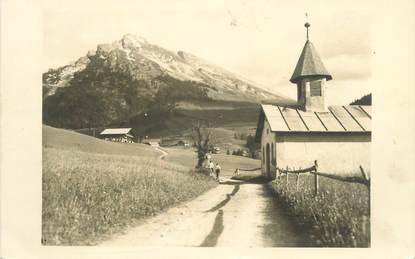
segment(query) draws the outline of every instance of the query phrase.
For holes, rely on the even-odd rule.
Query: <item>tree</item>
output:
[[[171,113],[175,111],[178,106],[180,101],[193,100],[209,100],[206,85],[197,82],[189,81],[185,81],[179,80],[167,75],[168,76],[160,76],[156,78],[161,82],[160,86],[154,97],[153,103],[151,104],[152,108],[167,113]]]
[[[256,143],[255,141],[255,137],[253,135],[249,134],[247,137],[246,147],[249,149],[249,153],[252,158],[256,158],[255,155],[257,149],[259,149],[259,143]]]
[[[371,105],[372,103],[372,95],[371,93],[366,95],[365,95],[362,97],[356,100],[349,104],[354,105]]]
[[[192,137],[195,144],[198,159],[197,164],[197,168],[198,168],[202,167],[203,163],[205,160],[210,148],[211,144],[212,131],[211,128],[210,128],[205,125],[203,125],[199,122],[192,126]]]

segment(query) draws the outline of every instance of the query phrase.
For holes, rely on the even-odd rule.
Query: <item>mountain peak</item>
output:
[[[81,84],[80,78],[85,80],[85,84],[89,82],[92,77],[102,73],[105,78],[97,77],[93,85],[107,85],[112,79],[108,71],[113,72],[117,71],[124,75],[133,86],[137,80],[145,80],[151,87],[142,90],[150,96],[154,95],[160,85],[167,84],[158,77],[165,75],[193,86],[206,92],[209,98],[225,100],[256,100],[273,99],[279,96],[263,89],[255,83],[237,75],[183,50],[173,52],[148,42],[144,37],[130,33],[125,35],[120,39],[108,44],[99,44],[95,50],[89,51],[87,55],[73,64],[50,71],[44,75],[45,97],[53,95],[57,88],[71,86],[73,78],[78,77],[76,84]],[[90,69],[85,70],[86,66]]]
[[[121,45],[122,43],[123,48],[128,49],[140,48],[144,45],[148,44],[148,41],[143,37],[138,35],[132,34],[125,34],[121,40]]]

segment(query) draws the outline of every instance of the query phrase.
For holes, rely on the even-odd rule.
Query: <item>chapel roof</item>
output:
[[[344,133],[351,132],[371,132],[371,106],[361,105],[333,106],[329,106],[327,111],[321,112],[304,111],[293,107],[290,108],[277,105],[262,104],[261,107],[260,119],[258,123],[257,134],[256,133],[258,139],[262,133],[263,126],[265,121],[268,121],[270,128],[272,132],[300,132],[304,133],[309,132],[319,132],[323,133],[332,132]]]

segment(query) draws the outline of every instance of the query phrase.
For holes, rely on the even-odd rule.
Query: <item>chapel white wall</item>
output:
[[[290,167],[295,169],[308,167],[313,165],[314,160],[318,160],[319,171],[335,174],[341,174],[360,173],[359,168],[360,164],[367,172],[370,172],[370,135],[359,136],[353,135],[328,136],[323,134],[310,136],[277,136],[277,141],[276,145],[277,155],[277,167],[282,168]]]

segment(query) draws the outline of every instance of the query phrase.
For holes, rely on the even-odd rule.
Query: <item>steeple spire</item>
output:
[[[297,104],[303,111],[326,111],[325,90],[325,83],[333,78],[326,69],[322,61],[313,45],[309,39],[309,30],[310,24],[308,21],[308,15],[306,12],[306,22],[304,25],[306,29],[306,35],[307,39],[300,56],[291,78],[289,81],[297,85]]]
[[[311,26],[309,22],[308,21],[308,14],[307,12],[305,13],[306,19],[306,23],[304,25],[306,28],[306,36],[308,42],[309,39],[309,27]]]
[[[302,80],[306,78],[314,77],[318,76],[326,78],[326,79],[331,81],[332,77],[326,69],[322,61],[313,45],[309,39],[309,30],[310,24],[308,21],[308,13],[306,13],[306,22],[304,25],[306,28],[306,32],[307,40],[302,51],[290,81],[296,84]]]
[[[332,80],[332,77],[325,67],[323,63],[311,41],[307,40],[302,51],[290,81],[296,84],[305,78],[308,78],[318,76],[324,77],[328,80]]]

